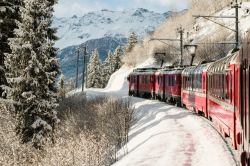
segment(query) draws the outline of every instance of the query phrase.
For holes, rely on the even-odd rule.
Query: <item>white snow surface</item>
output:
[[[136,110],[136,122],[132,127],[129,134],[129,141],[127,145],[128,153],[117,162],[114,166],[186,166],[232,166],[236,164],[227,146],[221,137],[209,124],[207,120],[192,113],[184,109],[162,103],[158,101],[154,101],[136,98],[132,98],[133,104]]]

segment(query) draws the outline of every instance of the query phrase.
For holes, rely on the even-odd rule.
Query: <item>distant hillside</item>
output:
[[[120,39],[120,38],[105,37],[103,38],[90,40],[80,45],[72,46],[66,48],[61,50],[58,54],[58,57],[60,61],[62,73],[64,74],[66,79],[74,78],[76,73],[77,56],[76,51],[79,46],[86,45],[88,46],[87,50],[89,54],[90,55],[92,51],[96,48],[98,49],[100,55],[100,59],[103,61],[106,57],[109,50],[114,51],[116,47],[124,45],[127,41],[127,39],[125,38]],[[80,58],[80,62],[79,64],[80,68],[79,69],[81,73],[82,71],[83,61],[83,57],[81,52]]]

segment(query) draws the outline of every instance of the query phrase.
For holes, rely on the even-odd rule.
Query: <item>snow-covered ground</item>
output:
[[[124,156],[121,160],[114,164],[114,166],[190,166],[232,166],[236,164],[227,146],[219,134],[211,126],[207,120],[183,109],[172,106],[156,101],[134,98],[131,99],[136,110],[136,123],[133,125],[129,134],[129,141],[127,145],[128,150],[128,154]]]
[[[232,166],[236,164],[227,144],[223,140],[216,130],[211,126],[209,121],[202,117],[200,117],[182,108],[175,107],[159,101],[149,100],[132,97],[130,97],[131,103],[135,110],[135,123],[133,124],[129,133],[129,141],[124,149],[121,150],[120,155],[120,160],[113,165],[116,166],[193,166]],[[101,95],[123,98],[130,98],[127,96],[128,84],[126,79],[127,75],[133,70],[127,67],[124,67],[113,74],[106,89],[87,89],[86,92],[89,97],[93,97]],[[128,153],[123,153],[126,148]],[[150,65],[149,61],[144,64]]]

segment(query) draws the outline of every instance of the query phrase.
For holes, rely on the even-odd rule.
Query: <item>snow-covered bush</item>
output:
[[[16,125],[18,125],[18,121],[17,120],[11,113],[8,109],[10,109],[11,105],[3,104],[7,102],[4,102],[0,100],[0,157],[0,165],[8,166],[13,165],[18,165],[22,166],[27,165],[31,165],[39,161],[42,157],[42,153],[38,150],[34,148],[31,144],[21,144],[16,134]]]
[[[83,93],[78,95],[69,97],[61,102],[62,103],[58,108],[59,112],[59,116],[62,120],[64,131],[69,132],[66,134],[62,134],[63,138],[66,135],[74,138],[67,138],[69,139],[73,139],[78,142],[74,147],[74,157],[76,165],[109,165],[115,161],[116,161],[116,154],[119,149],[123,147],[128,140],[128,132],[133,119],[133,114],[134,110],[130,108],[130,102],[128,101],[117,100],[109,98],[104,97],[100,97],[87,101]],[[85,154],[84,158],[80,155],[83,155],[83,149]],[[81,141],[83,145],[77,141]]]
[[[6,106],[0,103],[0,165],[51,165],[64,165],[99,166],[107,166],[112,164],[116,159],[116,152],[122,147],[126,150],[125,144],[128,140],[128,131],[133,119],[133,110],[130,106],[130,102],[103,97],[87,100],[84,94],[81,93],[62,100],[58,108],[58,115],[61,120],[61,125],[57,127],[56,131],[54,134],[54,144],[48,144],[44,146],[43,151],[38,150],[31,145],[33,144],[21,144],[15,132],[15,127],[19,122],[6,110]]]

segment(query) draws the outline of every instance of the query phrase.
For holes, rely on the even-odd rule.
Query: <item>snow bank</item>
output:
[[[127,145],[128,153],[119,161],[112,166],[146,166],[144,165],[153,166],[179,166],[177,165],[186,166],[229,166],[236,165],[231,154],[226,145],[219,134],[211,127],[206,119],[197,116],[181,108],[177,108],[158,101],[152,101],[143,99],[133,98],[133,105],[136,110],[136,116],[137,122],[133,125],[129,134],[129,141]]]

